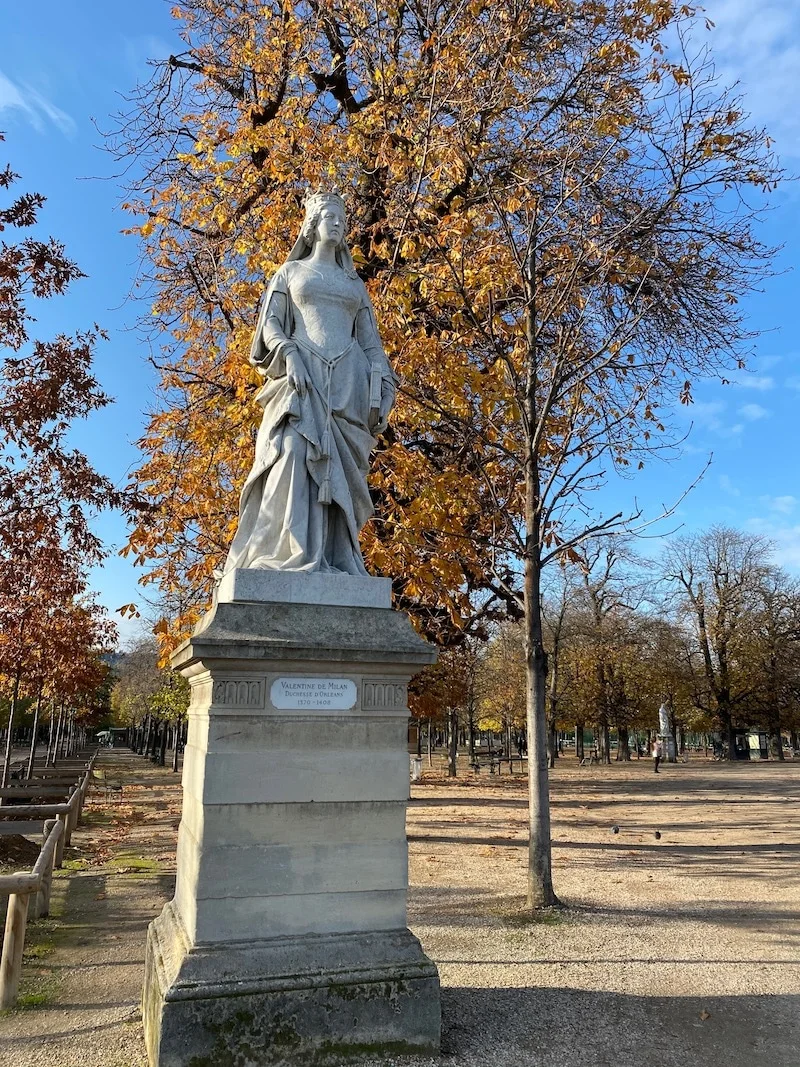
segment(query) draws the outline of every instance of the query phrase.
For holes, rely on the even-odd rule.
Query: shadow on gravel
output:
[[[151,901],[171,897],[176,877],[170,873],[150,875],[144,878],[122,874],[104,872],[98,874],[79,872],[58,879],[56,884],[63,892],[62,917],[60,921],[65,929],[78,928],[85,924],[95,929],[105,928],[111,931],[124,926],[138,926],[144,929],[154,915]],[[152,886],[152,894],[132,894],[124,898],[112,892],[115,884],[125,884],[126,878],[130,887],[142,882]]]
[[[440,843],[456,844],[460,846],[475,846],[520,847],[527,846],[527,840],[521,837],[515,838],[488,836],[466,836],[463,832],[459,834],[434,834],[426,833],[422,834],[408,833],[407,838],[409,842],[431,843],[435,842]],[[558,843],[553,841],[554,846]]]
[[[691,862],[693,858],[707,862],[710,857],[724,858],[730,856],[769,854],[777,852],[786,853],[800,853],[800,844],[784,842],[757,843],[721,845],[709,843],[700,845],[678,844],[671,843],[653,844],[638,842],[627,842],[623,839],[618,845],[613,843],[568,841],[553,839],[553,847],[569,849],[586,849],[617,852],[632,849],[642,852],[665,852],[680,855],[682,863]],[[489,839],[470,838],[470,843],[496,843]],[[427,835],[426,840],[438,840]]]
[[[797,1067],[800,1044],[800,996],[666,997],[647,997],[566,989],[447,988],[442,990],[444,1061],[484,1052],[487,1064],[513,1064],[519,1067],[659,1067]]]

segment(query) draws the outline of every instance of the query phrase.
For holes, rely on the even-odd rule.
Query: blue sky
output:
[[[75,285],[68,296],[36,308],[40,337],[98,322],[110,333],[110,341],[98,350],[97,374],[117,403],[78,429],[75,439],[100,469],[122,484],[137,461],[135,445],[153,398],[154,377],[133,326],[142,309],[135,296],[138,251],[136,241],[119,233],[128,222],[118,206],[121,195],[112,160],[100,150],[102,130],[122,104],[121,96],[147,75],[146,59],[164,56],[180,48],[165,0],[141,0],[129,5],[90,0],[12,4],[6,0],[0,44],[0,127],[7,135],[3,154],[23,179],[19,186],[48,196],[42,227],[62,241],[89,277]],[[697,403],[676,417],[693,426],[680,459],[670,465],[657,463],[633,479],[612,486],[602,499],[604,509],[631,509],[635,498],[649,516],[678,499],[714,453],[709,472],[662,529],[702,529],[717,521],[770,536],[776,543],[776,560],[800,574],[800,486],[797,449],[800,414],[800,303],[795,265],[800,251],[800,189],[790,184],[775,197],[761,233],[765,241],[784,246],[776,265],[779,273],[746,305],[752,327],[761,332],[751,370],[728,387],[705,383],[696,390]],[[767,126],[790,173],[800,169],[800,0],[707,0],[704,7],[717,27],[710,37],[722,79],[740,82],[745,101],[756,122]],[[93,581],[109,610],[141,597],[133,567],[114,553]],[[117,548],[125,542],[125,528],[119,516],[105,516],[98,524],[103,537]],[[123,636],[131,635],[131,624],[122,624]],[[655,552],[661,542],[654,541],[645,550]]]

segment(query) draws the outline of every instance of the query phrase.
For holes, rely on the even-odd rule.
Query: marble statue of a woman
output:
[[[394,403],[396,383],[379,338],[373,310],[363,282],[357,277],[345,239],[346,217],[344,200],[335,192],[309,196],[302,231],[289,256],[271,280],[260,308],[249,358],[266,380],[256,399],[265,408],[256,444],[254,464],[241,493],[239,523],[223,572],[239,568],[366,575],[359,545],[359,531],[373,513],[367,482],[370,453]]]

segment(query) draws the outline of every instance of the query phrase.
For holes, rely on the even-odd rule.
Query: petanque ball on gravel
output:
[[[611,832],[614,834],[618,834],[620,830],[620,829],[618,825],[614,825],[613,827],[612,825]]]
[[[660,832],[656,830],[654,834],[654,836],[656,840],[660,840],[662,836]]]

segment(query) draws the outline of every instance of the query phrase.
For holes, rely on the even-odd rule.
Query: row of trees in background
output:
[[[551,767],[557,754],[556,732],[574,729],[579,752],[585,727],[593,729],[601,760],[611,762],[611,730],[617,737],[616,760],[630,759],[630,734],[658,729],[658,707],[665,704],[674,734],[719,732],[734,759],[734,730],[755,727],[769,733],[775,758],[784,759],[784,735],[800,750],[800,582],[770,562],[770,544],[762,537],[716,526],[705,533],[673,538],[658,562],[646,562],[635,554],[633,540],[625,537],[594,538],[581,547],[581,565],[572,564],[557,573],[543,598],[545,645],[548,655],[547,698],[548,748]],[[518,736],[526,730],[524,632],[519,623],[505,622],[485,641],[470,640],[450,650],[418,680],[411,700],[415,717],[444,725],[451,744],[450,769],[455,774],[455,744],[459,731],[469,737],[477,728]]]
[[[115,665],[111,704],[115,726],[128,728],[131,747],[143,755],[150,756],[163,766],[167,749],[172,749],[172,769],[177,771],[180,751],[185,738],[189,700],[189,683],[183,676],[159,665],[159,650],[155,639],[140,641],[118,658]]]
[[[105,477],[96,472],[84,454],[70,445],[69,436],[74,423],[110,403],[92,373],[94,346],[103,335],[97,327],[48,340],[34,339],[29,335],[36,303],[64,293],[83,274],[56,239],[40,236],[37,226],[44,197],[38,193],[10,192],[18,177],[8,166],[0,172],[0,193],[9,192],[7,202],[0,206],[0,230],[18,234],[18,240],[0,243],[0,584],[0,709],[0,721],[6,720],[5,749],[0,783],[7,784],[15,723],[23,722],[32,732],[29,773],[42,720],[49,717],[51,743],[48,754],[59,750],[59,740],[107,711],[107,657],[116,645],[116,629],[88,590],[88,571],[105,557],[105,549],[91,526],[91,517],[104,508],[122,506],[124,498]]]

